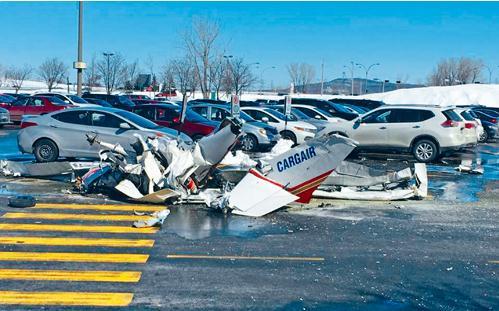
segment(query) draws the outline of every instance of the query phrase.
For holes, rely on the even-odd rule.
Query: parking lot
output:
[[[106,196],[68,194],[69,184],[65,181],[0,177],[1,210],[0,223],[0,272],[2,301],[20,301],[49,310],[73,309],[81,310],[87,308],[70,304],[97,306],[121,306],[128,310],[181,309],[234,309],[244,305],[254,309],[267,309],[269,305],[288,310],[319,309],[352,309],[393,310],[426,309],[465,310],[494,309],[498,304],[499,235],[497,230],[498,164],[499,144],[491,143],[428,166],[430,197],[424,200],[381,202],[333,200],[314,200],[308,206],[297,206],[260,218],[226,215],[199,205],[170,206],[171,212],[162,228],[133,229],[130,222],[141,218],[132,211],[158,210],[158,206],[130,205],[111,201]],[[412,158],[393,154],[359,153],[352,160],[376,166],[399,166]],[[34,194],[43,204],[22,210],[6,207],[6,198],[16,194]],[[454,169],[462,158],[478,158],[482,160],[484,175],[474,175],[458,172]],[[15,143],[17,128],[8,127],[0,130],[2,155],[18,153]],[[2,305],[5,310],[27,309],[25,307]],[[31,296],[16,291],[37,292]],[[31,271],[35,268],[58,271]],[[57,301],[59,305],[49,306],[51,301]]]

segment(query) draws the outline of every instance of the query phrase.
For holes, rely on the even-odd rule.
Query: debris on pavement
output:
[[[482,165],[481,164],[481,160],[479,159],[478,158],[475,164],[472,159],[462,159],[460,165],[454,169],[458,170],[457,171],[466,173],[475,174],[482,174],[484,173],[484,169]]]
[[[10,176],[17,177],[21,176],[26,177],[47,177],[73,174],[79,171],[85,171],[97,166],[98,166],[99,162],[72,162],[66,161],[37,163],[29,161],[18,161],[0,160],[0,173],[4,176]]]
[[[171,210],[167,209],[163,209],[163,210],[155,212],[151,214],[149,219],[144,220],[140,221],[136,221],[133,223],[133,227],[140,228],[145,228],[149,227],[162,226],[165,220],[169,215]],[[135,212],[136,215],[140,215],[141,216],[146,215],[142,213],[137,213]]]

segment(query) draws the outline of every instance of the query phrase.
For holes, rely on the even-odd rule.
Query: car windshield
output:
[[[121,95],[119,96],[118,96],[120,103],[125,105],[133,107],[134,106],[136,105],[126,96],[122,95]]]
[[[15,101],[16,100],[15,97],[8,95],[0,95],[0,102],[7,103],[11,103]]]
[[[148,129],[156,129],[160,127],[160,126],[149,120],[134,113],[128,111],[122,110],[113,111],[116,113],[116,114],[126,119],[139,126],[140,127]]]
[[[298,109],[296,108],[292,108],[292,112],[294,116],[295,116],[299,119],[304,120],[311,119],[313,119]],[[281,110],[284,108],[280,109]]]
[[[464,119],[464,120],[469,121],[473,121],[475,120],[471,114],[467,111],[463,111],[462,110],[461,115]]]
[[[83,104],[88,103],[87,101],[80,97],[75,95],[67,95],[72,101],[76,103],[80,103]]]
[[[246,113],[242,111],[240,111],[240,115],[241,119],[242,119],[246,122],[257,122],[256,120],[251,117],[251,116]]]
[[[277,118],[284,121],[286,120],[286,116],[282,113],[273,109],[269,108],[267,108],[263,110],[267,112]],[[288,121],[297,121],[297,119],[294,115],[290,115],[288,118]]]
[[[313,109],[315,110],[321,114],[327,117],[332,117],[334,116],[330,113],[326,111],[319,108],[318,108]],[[346,109],[347,111],[349,110],[347,109]]]
[[[340,104],[333,103],[333,107],[338,111],[346,113],[352,113],[352,112]]]

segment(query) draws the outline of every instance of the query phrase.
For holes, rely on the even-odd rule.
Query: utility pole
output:
[[[113,54],[115,53],[109,53],[105,52],[102,54],[106,57],[107,65],[107,73],[106,71],[107,77],[104,77],[106,84],[106,91],[108,94],[109,96],[110,92],[110,80],[111,76],[110,71],[110,57],[115,55]]]
[[[323,94],[324,82],[324,61],[322,58],[321,69],[321,89],[320,93],[322,97]]]
[[[74,62],[73,66],[77,71],[77,95],[81,97],[82,91],[83,73],[83,69],[86,69],[86,65],[83,61],[82,49],[83,41],[82,43],[83,37],[83,1],[79,1],[79,6],[78,29],[78,57],[76,62]]]

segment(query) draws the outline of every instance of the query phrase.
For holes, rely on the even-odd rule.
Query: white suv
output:
[[[359,144],[359,149],[392,149],[411,152],[418,162],[431,162],[444,153],[461,149],[466,143],[464,134],[465,124],[457,113],[451,107],[425,106],[386,105],[375,109],[351,121],[337,123],[338,133],[356,140]]]

